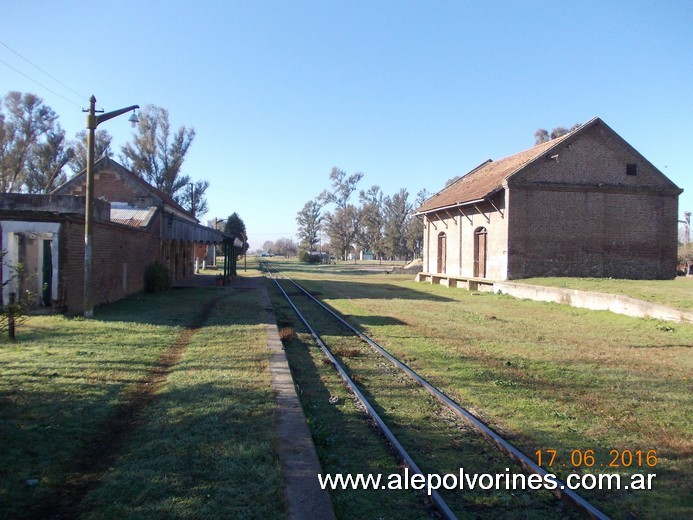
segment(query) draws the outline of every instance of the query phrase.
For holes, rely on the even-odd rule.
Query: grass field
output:
[[[227,289],[187,289],[133,298],[97,310],[94,320],[70,319],[59,316],[30,318],[18,331],[17,343],[0,343],[0,447],[0,516],[7,518],[124,518],[285,518],[285,508],[277,454],[273,393],[270,387],[264,326],[256,320],[261,308],[258,294]]]
[[[693,456],[690,419],[693,415],[691,380],[693,325],[638,319],[558,305],[519,300],[500,295],[474,293],[413,282],[411,276],[388,275],[350,264],[312,267],[277,261],[275,263],[395,354],[530,455],[541,449],[546,467],[546,450],[557,450],[557,458],[550,470],[564,477],[569,472],[617,472],[625,477],[637,473],[656,473],[654,489],[642,491],[581,492],[614,518],[638,517],[685,518],[692,513],[690,468]],[[645,460],[646,453],[656,453],[656,459]],[[584,454],[595,456],[585,461]]]
[[[260,297],[252,292],[212,288],[176,290],[160,295],[141,295],[97,310],[95,320],[54,316],[32,317],[17,330],[18,342],[0,342],[0,516],[8,518],[183,518],[286,518],[277,452],[274,401],[270,386]],[[271,259],[432,382],[531,455],[557,449],[554,473],[610,471],[657,474],[652,491],[581,492],[614,518],[687,518],[693,514],[690,466],[693,458],[691,384],[693,325],[647,320],[416,283],[411,275],[384,274],[380,263],[311,266]],[[287,348],[324,471],[396,473],[399,464],[315,348],[299,333]],[[410,492],[380,494],[337,492],[332,497],[339,518],[419,518],[429,516],[428,507]],[[689,280],[669,282],[647,282],[647,293],[660,300],[678,292],[676,307],[690,308]],[[613,449],[619,454],[656,451],[656,465],[634,462],[609,469]],[[418,414],[418,422],[451,419],[427,416],[425,409],[409,412],[404,398],[395,396],[385,411]],[[519,495],[520,506],[510,505],[517,516],[534,517]],[[373,372],[372,381],[393,381],[378,375],[389,371],[385,363]],[[290,312],[279,308],[279,321],[295,321]],[[596,461],[589,468],[583,457],[591,449]],[[577,453],[584,461],[572,469],[571,458]],[[614,290],[609,284],[623,281],[604,281],[602,292]],[[486,466],[466,469],[483,472]],[[452,434],[446,442],[456,445]]]

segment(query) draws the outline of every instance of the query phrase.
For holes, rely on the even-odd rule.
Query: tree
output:
[[[423,221],[411,215],[407,218],[405,234],[408,252],[409,251],[413,254],[414,258],[418,258],[422,257],[423,247],[423,242],[424,226]],[[424,202],[428,199],[430,195],[425,188],[417,193],[417,195],[414,206],[417,208],[422,206]]]
[[[396,258],[400,258],[407,255],[407,245],[405,231],[406,227],[405,224],[408,217],[412,210],[412,206],[408,199],[408,192],[404,187],[400,191],[391,197],[386,197],[383,204],[384,212],[384,248],[386,253],[390,256]]]
[[[274,244],[275,252],[287,258],[291,256],[295,256],[297,252],[296,244],[291,239],[287,238],[279,238]]]
[[[551,140],[549,136],[549,132],[545,129],[542,128],[537,130],[534,134],[535,140],[535,144],[537,145]]]
[[[75,135],[76,139],[70,144],[74,152],[72,157],[69,162],[69,166],[75,174],[79,173],[86,169],[87,161],[87,132],[86,129],[79,132]],[[107,130],[101,129],[95,130],[94,154],[95,160],[104,157],[112,157],[112,152],[111,147],[112,137]]]
[[[206,198],[204,198],[204,194],[209,186],[209,182],[204,180],[189,183],[187,187],[181,191],[177,201],[192,213],[195,217],[199,218],[208,212],[208,206]]]
[[[332,189],[323,191],[318,199],[323,203],[327,204],[331,203],[337,206],[334,212],[325,214],[326,231],[330,239],[334,254],[345,259],[353,247],[359,232],[359,212],[357,208],[348,202],[364,173],[357,172],[347,177],[346,172],[333,166],[329,176],[332,183]]]
[[[690,243],[691,233],[691,223],[690,225],[691,211],[683,211],[684,220],[679,220],[679,232],[678,237],[680,245],[685,245]]]
[[[320,200],[326,204],[333,203],[339,208],[345,209],[349,203],[350,196],[356,189],[358,183],[365,174],[357,172],[347,177],[345,172],[334,166],[330,173],[329,177],[332,182],[332,190],[324,190],[320,196]]]
[[[11,91],[4,97],[4,106],[7,114],[0,112],[0,193],[19,192],[23,189],[29,169],[29,165],[32,160],[36,166],[40,162],[36,158],[37,148],[42,137],[50,131],[59,133],[56,127],[57,116],[53,110],[43,104],[43,100],[34,94]]]
[[[73,147],[66,147],[65,133],[57,122],[53,128],[48,129],[45,134],[45,140],[35,144],[34,150],[27,159],[27,170],[25,180],[25,187],[29,193],[38,194],[49,193],[66,181],[67,177],[63,170],[74,155]]]
[[[348,258],[348,254],[352,251],[355,240],[358,234],[359,226],[359,211],[354,205],[347,205],[345,208],[339,207],[332,213],[327,213],[325,219],[327,224],[326,229],[332,248],[333,253],[345,260]]]
[[[362,204],[360,211],[360,232],[358,236],[360,246],[365,250],[372,250],[379,258],[382,254],[383,250],[382,244],[384,219],[383,218],[383,194],[379,186],[373,186],[367,191],[361,191],[359,197]]]
[[[298,226],[298,231],[299,243],[305,247],[309,251],[313,251],[318,243],[323,217],[321,213],[322,209],[322,205],[318,200],[306,202],[302,210],[297,213],[296,219]]]
[[[243,254],[248,248],[246,227],[243,221],[235,211],[228,218],[225,225],[224,232],[234,237],[239,239],[243,242],[243,246],[241,254]]]
[[[262,252],[272,253],[272,252],[274,248],[274,243],[271,241],[265,241],[263,245],[263,250]]]
[[[693,243],[686,243],[688,244],[679,245],[678,252],[678,263],[684,266],[686,275],[691,273],[691,266],[693,266]]]
[[[27,319],[29,310],[33,307],[34,296],[30,291],[26,290],[17,294],[13,292],[10,293],[8,302],[4,302],[0,309],[0,331],[7,331],[11,340],[15,340],[15,334],[16,326]],[[6,266],[9,274],[8,278],[0,283],[0,294],[6,286],[24,279],[26,281],[27,273],[23,263],[13,264],[5,261],[8,252],[4,249],[0,251],[0,266]]]
[[[122,147],[121,160],[126,167],[139,175],[149,183],[173,198],[180,203],[185,194],[185,190],[190,182],[190,177],[181,173],[182,166],[186,155],[195,135],[194,129],[181,126],[175,134],[171,135],[169,119],[169,113],[166,109],[152,105],[148,105],[140,111],[137,132],[132,143],[129,143]]]
[[[535,145],[541,144],[552,140],[562,136],[580,127],[582,125],[577,123],[568,129],[568,128],[560,126],[553,129],[550,133],[545,129],[542,128],[537,130],[534,134],[535,140]]]

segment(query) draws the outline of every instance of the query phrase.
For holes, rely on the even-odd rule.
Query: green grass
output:
[[[534,278],[518,280],[513,280],[513,282],[580,290],[623,295],[653,303],[657,303],[684,310],[693,310],[693,276],[688,277],[678,277],[673,280],[639,280],[588,278]]]
[[[67,518],[285,518],[286,510],[277,454],[274,397],[270,387],[264,329],[257,319],[263,308],[254,292],[212,288],[176,290],[166,294],[135,297],[97,310],[95,320],[34,316],[18,329],[18,342],[0,341],[0,511],[7,518],[49,517],[50,506],[56,503]],[[538,449],[558,448],[560,461],[568,461],[572,449],[594,449],[599,464],[609,461],[609,449],[657,450],[657,468],[620,468],[620,473],[656,472],[655,490],[582,493],[615,518],[638,517],[684,518],[691,515],[690,468],[693,457],[690,419],[693,415],[691,380],[693,325],[647,320],[415,283],[410,275],[384,274],[391,266],[370,262],[310,266],[274,259],[406,362],[531,455]],[[286,349],[325,472],[396,473],[399,464],[301,329]],[[442,426],[428,430],[426,425],[452,423],[449,418],[418,405],[417,391],[394,378],[385,364],[369,372],[369,360],[345,342],[343,355],[368,392],[379,395],[379,408],[415,446],[415,433],[426,432],[424,446],[416,446],[431,470],[457,464],[461,454],[473,450]],[[430,513],[419,497],[409,492],[342,491],[332,495],[338,518],[421,518]],[[498,495],[468,499],[481,517],[500,512],[534,517],[522,503],[492,503]],[[666,282],[644,282],[648,293],[657,294]],[[293,321],[290,312],[280,309],[279,320]],[[685,309],[691,293],[677,297]],[[206,322],[199,321],[201,309],[210,310]],[[491,466],[466,467],[481,473]],[[564,475],[568,468],[551,468]]]
[[[54,502],[67,510],[67,516],[86,518],[189,518],[210,517],[285,518],[285,509],[277,452],[273,394],[270,386],[264,328],[257,318],[262,308],[257,293],[224,289],[188,289],[134,298],[98,309],[94,320],[68,319],[59,316],[31,318],[18,332],[18,343],[0,343],[0,446],[0,509],[7,518],[32,518],[36,511],[47,512]],[[169,355],[175,361],[162,376],[156,369]],[[200,328],[187,328],[199,321],[201,309],[212,309]],[[80,479],[94,472],[94,483],[85,486]],[[108,443],[110,434],[114,448],[99,448],[94,441]],[[38,486],[26,486],[27,479],[38,479]],[[113,431],[116,421],[124,432]]]
[[[353,474],[362,473],[386,475],[399,472],[400,468],[396,459],[390,451],[377,431],[370,424],[331,366],[323,362],[323,355],[306,334],[299,334],[285,348],[291,364],[292,373],[297,383],[307,420],[315,442],[324,474]],[[410,491],[356,490],[337,490],[330,493],[337,518],[384,519],[416,519],[429,516],[424,501]]]
[[[690,419],[693,415],[691,379],[693,336],[693,325],[630,318],[606,312],[596,312],[559,305],[519,300],[503,296],[414,283],[411,276],[376,274],[351,275],[329,265],[314,269],[286,262],[276,263],[291,274],[421,374],[509,438],[529,456],[539,450],[558,449],[560,466],[550,469],[564,477],[570,470],[571,450],[593,450],[597,456],[595,468],[579,467],[576,471],[609,471],[610,450],[657,450],[657,467],[622,467],[613,469],[627,476],[636,472],[657,473],[654,490],[646,491],[581,492],[614,518],[624,518],[631,512],[640,517],[683,518],[693,511],[690,490],[690,467],[693,457]],[[371,392],[380,392],[376,377]]]

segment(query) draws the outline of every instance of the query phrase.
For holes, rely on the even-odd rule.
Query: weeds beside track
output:
[[[443,474],[464,467],[482,468],[486,473],[503,473],[511,465],[500,453],[507,455],[523,469],[516,467],[515,472],[524,471],[541,475],[547,473],[471,414],[435,388],[394,357],[293,281],[283,277],[288,283],[273,277],[276,285],[355,394],[403,461],[414,472]],[[444,493],[445,499],[436,494],[432,498],[441,515],[449,519],[455,510],[465,515],[511,517],[516,515],[525,517],[533,511],[538,516],[567,515],[571,511],[564,511],[544,492],[532,492],[531,499],[525,494],[518,496],[510,492],[495,491],[491,500],[488,492],[483,497],[473,493]],[[604,514],[572,491],[563,491],[556,494],[584,513],[595,518],[607,518]],[[412,411],[418,409],[419,418],[413,418]],[[491,442],[491,446],[481,440],[479,434]],[[420,459],[423,470],[414,462],[415,458]],[[327,311],[329,318],[319,317]],[[369,384],[372,380],[377,380],[377,384]],[[309,319],[318,325],[312,326]],[[332,338],[324,342],[323,337]]]

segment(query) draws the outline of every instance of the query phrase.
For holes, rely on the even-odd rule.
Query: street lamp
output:
[[[195,216],[195,208],[194,189],[194,185],[191,181],[189,184],[190,185],[191,193],[191,212],[193,216],[194,218]]]
[[[139,105],[134,105],[106,113],[96,114],[96,98],[92,94],[89,109],[83,111],[87,113],[87,156],[86,179],[85,222],[84,228],[85,236],[84,265],[84,317],[92,318],[94,306],[93,299],[93,281],[92,277],[93,265],[92,249],[94,192],[93,190],[95,131],[99,124],[132,110],[133,112],[129,120],[134,127],[139,121],[134,110],[139,109]]]
[[[244,258],[244,272],[247,271],[247,251],[248,247],[247,238],[247,233],[243,233],[243,238]]]
[[[215,216],[214,223],[214,229],[218,231],[220,231],[219,226],[219,224],[227,221],[229,219],[219,219]],[[224,261],[226,264],[226,248],[222,246],[222,250],[224,251]],[[224,279],[223,284],[225,285],[226,283],[226,279],[224,275]],[[215,253],[215,259],[214,257],[215,262],[214,262],[216,267],[216,250]],[[215,251],[216,249],[216,243],[215,245]]]

